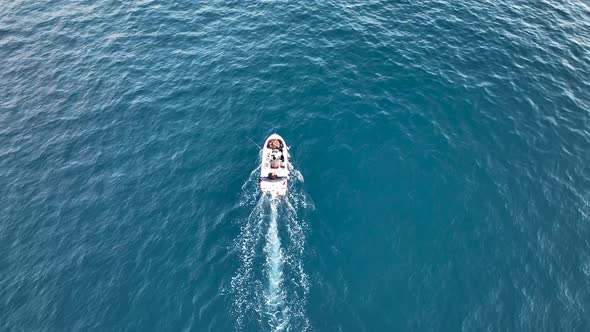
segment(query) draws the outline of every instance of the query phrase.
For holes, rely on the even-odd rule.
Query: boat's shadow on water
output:
[[[248,216],[239,220],[240,233],[234,244],[239,257],[240,265],[231,282],[232,309],[236,322],[236,330],[304,331],[310,329],[310,324],[305,312],[306,303],[309,290],[309,282],[303,266],[307,226],[302,212],[314,206],[308,196],[302,189],[303,177],[299,171],[294,170],[289,185],[289,196],[273,198],[269,195],[261,195],[257,181],[260,168],[255,168],[242,187],[242,193],[240,199],[240,208],[249,212]]]

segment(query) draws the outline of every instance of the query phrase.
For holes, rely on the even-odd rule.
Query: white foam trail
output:
[[[305,299],[309,290],[308,278],[305,272],[304,273],[301,257],[304,257],[305,249],[305,229],[307,228],[307,224],[298,218],[297,213],[292,203],[288,200],[286,200],[287,211],[286,226],[291,242],[290,251],[294,257],[299,258],[297,261],[292,262],[296,267],[299,278],[299,285],[303,287]]]
[[[264,196],[257,201],[249,215],[241,227],[241,233],[236,242],[236,246],[240,254],[241,260],[241,265],[231,282],[231,287],[235,297],[234,307],[234,311],[237,317],[236,326],[237,330],[243,329],[244,319],[247,313],[257,309],[256,307],[257,303],[253,303],[252,298],[256,298],[255,294],[258,283],[255,276],[256,266],[255,258],[257,257],[257,248],[263,237],[263,225],[265,213],[265,204],[268,199]]]
[[[268,331],[306,331],[312,329],[305,313],[309,286],[308,277],[304,270],[305,246],[305,235],[307,228],[304,217],[299,216],[299,212],[303,212],[313,205],[307,194],[300,188],[303,178],[297,170],[292,171],[293,176],[289,182],[289,197],[272,200],[268,195],[261,195],[257,181],[260,169],[256,168],[251,173],[248,179],[243,185],[240,205],[250,211],[248,216],[239,220],[241,232],[235,243],[240,256],[241,265],[231,282],[231,289],[234,296],[233,310],[236,317],[236,330],[250,330],[258,323],[257,330]]]
[[[260,192],[258,184],[258,180],[260,176],[260,165],[251,172],[247,180],[242,186],[242,194],[240,198],[240,206],[245,206],[253,204],[258,200],[260,196]]]
[[[296,169],[293,169],[292,172],[292,177],[298,180],[298,181],[303,183],[304,182],[304,178],[302,174]]]
[[[265,293],[266,313],[269,317],[268,323],[274,331],[282,331],[288,326],[288,320],[286,314],[288,311],[285,305],[285,292],[283,288],[283,271],[284,257],[278,232],[277,215],[277,209],[278,201],[275,199],[271,201],[271,207],[270,224],[266,236],[266,243],[264,249],[266,256],[266,269],[268,281],[268,286]]]

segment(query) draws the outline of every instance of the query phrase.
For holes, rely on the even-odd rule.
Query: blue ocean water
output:
[[[181,331],[590,331],[590,5],[586,0],[412,1],[137,1],[127,2],[10,0],[0,4],[0,330],[5,331]],[[246,138],[261,142],[275,131],[287,139],[295,168],[289,198],[277,201],[261,198],[256,184],[259,149]]]

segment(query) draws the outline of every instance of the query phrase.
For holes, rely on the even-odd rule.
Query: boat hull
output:
[[[288,192],[288,183],[291,166],[290,168],[288,149],[284,139],[277,134],[273,134],[266,139],[262,150],[260,180],[260,189],[263,194],[269,193],[272,197],[286,196]]]

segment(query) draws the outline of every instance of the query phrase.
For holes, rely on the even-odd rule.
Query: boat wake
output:
[[[236,317],[236,330],[292,331],[305,331],[311,328],[305,312],[306,302],[309,290],[309,281],[304,269],[306,221],[303,214],[314,206],[302,188],[303,178],[297,170],[292,171],[294,175],[289,184],[289,196],[273,199],[268,195],[261,195],[257,181],[260,169],[256,168],[242,188],[241,207],[250,214],[240,221],[241,232],[235,244],[240,256],[240,266],[231,283],[231,290],[233,297],[233,311]]]

